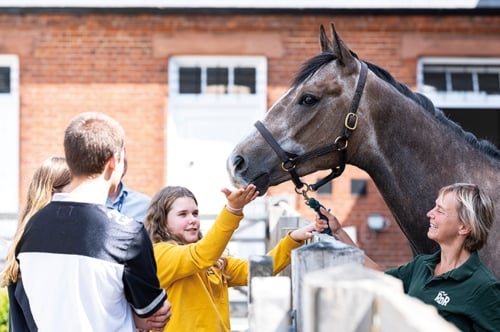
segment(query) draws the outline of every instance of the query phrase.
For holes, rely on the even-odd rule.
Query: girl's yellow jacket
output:
[[[224,273],[228,278],[224,277],[219,269],[213,267],[217,260],[222,256],[231,237],[243,217],[231,213],[224,208],[215,221],[212,227],[199,242],[187,245],[179,245],[163,242],[154,244],[154,250],[160,284],[167,292],[169,300],[172,306],[172,315],[164,330],[170,332],[200,332],[205,331],[216,332],[220,331],[231,332],[230,323],[228,287],[248,285],[248,260],[228,256]],[[301,246],[304,243],[295,241],[287,234],[268,254],[273,257],[274,270],[275,274],[284,269],[291,262],[291,250]]]

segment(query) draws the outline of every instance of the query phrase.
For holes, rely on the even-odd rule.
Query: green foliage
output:
[[[9,303],[7,289],[5,288],[0,288],[0,332],[7,332],[8,330],[8,317]]]

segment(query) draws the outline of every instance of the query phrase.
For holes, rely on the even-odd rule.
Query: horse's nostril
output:
[[[245,161],[243,157],[239,155],[236,155],[233,159],[233,170],[236,171],[240,171],[244,170],[245,166]]]

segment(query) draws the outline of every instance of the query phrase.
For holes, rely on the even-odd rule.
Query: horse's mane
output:
[[[414,101],[431,114],[440,122],[444,124],[461,136],[465,137],[466,141],[475,146],[481,151],[486,153],[491,156],[500,159],[500,150],[492,143],[486,140],[479,139],[471,133],[464,130],[460,125],[446,117],[440,109],[436,108],[430,99],[419,93],[412,92],[407,86],[395,80],[391,74],[386,70],[370,62],[364,61],[370,70],[379,78],[393,86],[397,91]],[[328,63],[337,59],[337,56],[331,52],[323,52],[311,58],[302,65],[296,75],[292,82],[292,86],[296,86],[307,79]],[[358,58],[356,54],[351,51],[352,55]]]

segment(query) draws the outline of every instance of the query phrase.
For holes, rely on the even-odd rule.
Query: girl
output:
[[[161,287],[166,288],[172,307],[172,315],[164,331],[231,331],[229,310],[228,287],[248,285],[248,260],[223,255],[224,250],[243,217],[242,211],[245,205],[254,200],[258,194],[253,184],[247,187],[233,191],[222,189],[227,199],[227,203],[218,216],[210,230],[202,237],[199,218],[198,203],[193,193],[184,187],[168,186],[159,191],[153,198],[144,222],[152,239]],[[295,230],[286,235],[268,254],[273,257],[274,275],[284,269],[290,263],[291,250],[300,246],[308,239],[312,237],[312,231],[316,229],[316,224],[312,223],[302,228]]]

